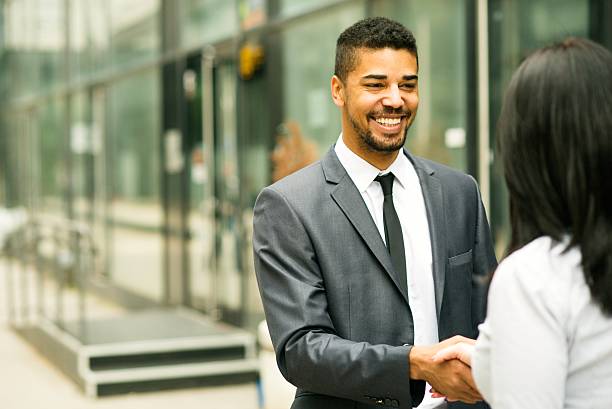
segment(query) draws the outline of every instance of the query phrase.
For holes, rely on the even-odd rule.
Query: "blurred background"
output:
[[[191,388],[179,395],[144,394],[143,407],[157,403],[223,407],[269,407],[280,389],[271,388],[265,331],[256,332],[264,317],[254,275],[251,250],[252,208],[260,188],[324,155],[340,133],[340,116],[329,95],[329,81],[333,73],[335,41],[340,32],[362,17],[382,15],[396,19],[414,31],[419,51],[420,110],[409,135],[408,148],[413,152],[472,174],[479,181],[499,256],[503,255],[508,236],[506,194],[495,156],[495,125],[505,87],[514,69],[531,50],[569,36],[587,37],[612,48],[612,2],[599,0],[0,0],[0,274],[3,304],[0,354],[23,357],[33,369],[47,361],[78,387],[75,402],[62,407],[84,407],[96,397],[134,391]],[[37,381],[27,370],[0,394],[0,406],[8,408],[30,407],[24,384]],[[137,405],[118,396],[112,405]],[[14,372],[8,367],[2,378]]]

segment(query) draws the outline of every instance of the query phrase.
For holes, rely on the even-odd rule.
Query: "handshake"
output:
[[[474,346],[475,340],[460,336],[455,336],[437,344],[429,346],[413,346],[409,354],[410,370],[410,379],[426,380],[432,387],[431,391],[433,397],[444,397],[449,401],[460,401],[471,404],[483,400],[475,385],[471,371],[471,357]]]

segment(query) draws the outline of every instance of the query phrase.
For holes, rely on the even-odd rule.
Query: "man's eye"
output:
[[[415,88],[416,86],[416,84],[414,83],[405,83],[407,84],[402,84],[400,87],[404,89],[411,90]]]
[[[381,88],[385,85],[381,83],[366,83],[365,86],[369,88]]]

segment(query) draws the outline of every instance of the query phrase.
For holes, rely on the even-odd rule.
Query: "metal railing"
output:
[[[75,336],[84,335],[87,312],[87,292],[89,279],[95,271],[96,249],[90,228],[84,224],[70,220],[44,220],[40,218],[32,218],[6,236],[2,250],[6,266],[6,293],[8,323],[13,326],[20,327],[32,324],[41,318],[51,322],[61,329],[66,329],[66,322],[76,324],[77,332]]]

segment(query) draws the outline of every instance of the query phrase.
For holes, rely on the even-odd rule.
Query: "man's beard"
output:
[[[370,129],[366,129],[360,126],[350,113],[348,115],[351,125],[360,138],[361,146],[371,151],[385,153],[394,152],[402,148],[405,143],[408,130],[411,124],[408,124],[405,129],[401,139],[391,143],[388,139],[377,140],[372,133]],[[406,115],[405,119],[409,120],[412,114],[409,112],[401,111],[402,114]],[[386,112],[387,114],[392,112]],[[369,117],[374,115],[368,115]]]

